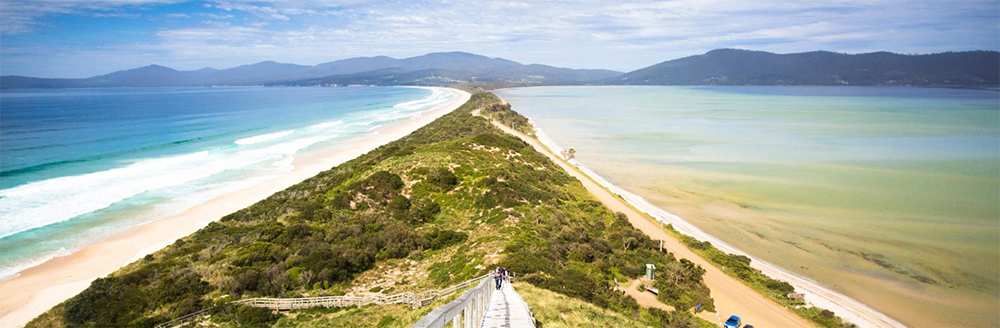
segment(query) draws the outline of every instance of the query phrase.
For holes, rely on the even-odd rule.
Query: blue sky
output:
[[[311,65],[350,57],[384,55],[400,58],[442,51],[464,51],[523,62],[575,68],[601,68],[629,71],[670,59],[703,53],[716,48],[740,48],[784,53],[824,50],[851,53],[882,51],[910,53],[1000,49],[1000,0],[847,0],[761,1],[733,0],[615,1],[467,1],[463,0],[407,1],[321,0],[234,1],[113,0],[97,1],[57,0],[0,0],[0,74],[48,77],[87,77],[156,63],[183,70],[211,67],[222,69],[267,60]]]

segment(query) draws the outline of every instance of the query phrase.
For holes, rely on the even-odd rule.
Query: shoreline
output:
[[[728,253],[746,256],[751,259],[751,266],[768,276],[791,284],[797,292],[804,293],[807,304],[816,307],[831,310],[846,321],[862,327],[906,327],[904,324],[873,308],[855,299],[821,285],[813,280],[796,275],[775,265],[771,264],[734,247],[712,236],[680,217],[650,203],[643,197],[628,191],[611,183],[603,177],[575,160],[563,160],[566,164],[571,165],[584,176],[618,198],[634,210],[659,223],[670,224],[680,233],[694,238],[698,240],[711,242],[718,250]],[[535,130],[535,139],[545,148],[544,152],[552,156],[563,150],[557,143],[546,135],[542,129],[529,118],[529,122]]]
[[[21,271],[16,277],[0,281],[0,290],[8,291],[0,302],[0,327],[22,327],[28,322],[44,312],[84,290],[93,280],[107,275],[200,229],[226,215],[251,205],[277,192],[287,188],[326,170],[357,157],[387,143],[403,137],[461,106],[472,96],[467,92],[451,88],[438,88],[451,92],[458,97],[450,103],[423,112],[416,118],[389,123],[376,135],[359,141],[348,147],[335,150],[328,155],[308,156],[294,161],[295,169],[280,176],[260,182],[250,187],[217,197],[199,205],[190,208],[179,214],[139,226],[133,230],[87,246],[69,255],[56,257],[38,265]]]
[[[701,241],[711,242],[718,250],[728,253],[750,257],[752,267],[773,278],[790,283],[799,293],[805,293],[805,300],[808,305],[830,310],[848,322],[856,324],[860,327],[907,327],[903,324],[855,299],[830,289],[810,279],[798,276],[777,266],[762,260],[732,246],[710,235],[682,218],[652,204],[643,197],[628,191],[611,183],[603,177],[575,160],[568,160],[567,163],[573,166],[590,179],[625,202],[631,207],[658,222],[672,225],[678,232]],[[533,122],[529,118],[539,142],[551,152],[557,152],[563,150]]]
[[[590,194],[612,211],[624,213],[630,224],[653,240],[663,236],[663,247],[678,258],[685,258],[706,270],[703,277],[705,285],[710,289],[710,294],[714,301],[716,312],[703,311],[695,315],[703,319],[722,326],[722,315],[739,314],[746,322],[765,327],[814,327],[814,324],[757,292],[724,272],[688,248],[678,239],[671,235],[661,235],[661,227],[647,216],[596,182],[577,168],[556,155],[546,146],[536,139],[528,137],[497,122],[492,122],[495,126],[507,133],[518,137],[546,156],[573,178],[577,179]]]

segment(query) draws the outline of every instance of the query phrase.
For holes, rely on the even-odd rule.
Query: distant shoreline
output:
[[[218,197],[200,205],[193,207],[178,215],[140,226],[129,233],[87,246],[73,254],[54,258],[34,267],[21,271],[19,276],[0,282],[0,290],[8,291],[0,302],[0,327],[22,327],[29,321],[52,307],[84,290],[94,279],[105,276],[135,261],[172,243],[177,239],[191,234],[223,216],[251,205],[277,192],[410,133],[457,108],[466,102],[471,95],[465,91],[449,88],[441,88],[453,93],[457,98],[450,103],[424,112],[417,118],[387,124],[375,137],[363,140],[349,147],[326,154],[295,159],[295,169],[282,176],[262,182],[251,187]]]
[[[567,161],[589,178],[610,192],[616,195],[626,202],[631,207],[660,222],[673,225],[675,229],[681,233],[695,238],[702,241],[708,241],[723,252],[746,256],[752,259],[751,267],[761,270],[764,274],[776,279],[788,282],[798,291],[806,294],[805,300],[811,305],[821,308],[832,310],[839,316],[862,327],[906,327],[903,324],[859,301],[820,285],[813,281],[793,274],[772,264],[768,263],[750,255],[710,235],[681,218],[648,202],[645,198],[630,192],[611,183],[598,174],[577,161],[571,159]],[[555,154],[563,150],[556,142],[547,136],[542,128],[537,125],[534,121],[530,121],[535,131],[535,137],[542,145]]]

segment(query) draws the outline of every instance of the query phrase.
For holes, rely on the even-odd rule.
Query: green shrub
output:
[[[310,294],[344,295],[345,285],[380,262],[389,259],[451,256],[428,267],[429,281],[442,286],[483,274],[485,251],[471,251],[482,244],[502,245],[501,263],[524,280],[651,323],[676,320],[672,314],[661,317],[646,315],[634,300],[609,289],[611,278],[641,276],[645,262],[672,269],[679,279],[665,279],[665,289],[672,290],[669,301],[685,306],[708,297],[695,267],[685,266],[671,255],[657,252],[655,243],[630,225],[623,215],[611,213],[544,155],[533,151],[518,139],[502,133],[481,118],[470,115],[471,110],[488,106],[495,117],[519,126],[527,123],[491,94],[475,94],[468,104],[407,136],[315,176],[230,215],[146,258],[94,283],[83,292],[66,302],[62,318],[68,326],[109,327],[152,326],[206,307],[211,299],[232,299]],[[280,316],[268,310],[224,305],[213,310],[213,321],[241,326],[269,326]],[[500,148],[499,152],[473,151],[471,143]],[[382,317],[380,324],[400,325],[399,319]],[[491,233],[461,232],[462,229],[489,229]],[[441,159],[457,166],[450,170]],[[455,252],[440,250],[456,246]]]
[[[467,240],[469,234],[450,230],[435,230],[425,235],[429,242],[429,249],[442,249],[449,246],[461,243]]]
[[[496,147],[502,149],[518,150],[526,146],[524,142],[515,137],[500,133],[494,132],[490,133],[485,133],[477,135],[472,139],[473,142],[480,145],[488,147]]]
[[[435,187],[436,191],[441,192],[446,192],[452,189],[458,182],[456,175],[448,169],[442,167],[431,171],[427,176],[427,182]]]

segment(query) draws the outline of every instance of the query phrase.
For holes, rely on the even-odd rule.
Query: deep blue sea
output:
[[[173,215],[218,196],[244,188],[293,170],[295,156],[349,146],[351,142],[378,132],[381,125],[414,117],[422,112],[452,101],[453,93],[438,89],[400,88],[150,88],[34,90],[2,90],[0,98],[0,280],[24,269],[147,222]]]

